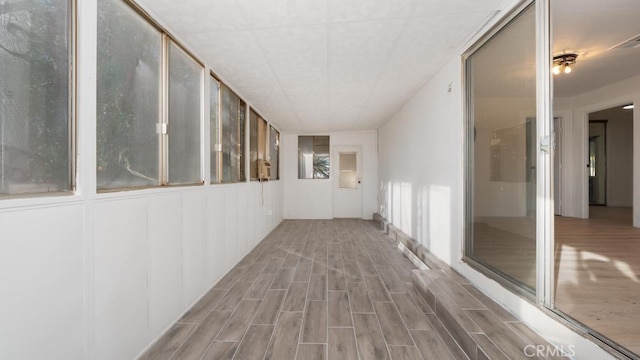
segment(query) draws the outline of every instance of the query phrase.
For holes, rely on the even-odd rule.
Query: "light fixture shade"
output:
[[[560,74],[562,72],[568,74],[572,72],[572,67],[575,65],[578,54],[572,53],[563,54],[559,55],[553,57],[553,62],[552,73],[556,75]]]
[[[629,110],[634,109],[634,104],[628,104],[630,105],[623,106],[624,111],[625,110]]]

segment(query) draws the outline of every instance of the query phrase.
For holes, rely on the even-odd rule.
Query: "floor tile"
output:
[[[231,316],[231,311],[212,311],[194,331],[189,337],[189,339],[182,344],[173,355],[172,359],[189,360],[196,360],[200,359],[214,339],[227,320]]]
[[[268,325],[275,324],[276,321],[287,291],[285,290],[269,290],[266,295],[253,321],[253,324],[258,325]]]
[[[374,307],[380,323],[382,331],[386,340],[389,345],[403,345],[412,346],[414,343],[401,318],[393,302],[374,302]]]
[[[410,329],[433,330],[425,314],[417,306],[410,294],[406,293],[391,293],[391,296],[407,328]]]
[[[354,327],[355,331],[357,347],[361,360],[389,360],[390,358],[384,338],[375,314],[353,314]]]
[[[379,276],[364,276],[366,285],[371,299],[373,301],[391,301],[391,300],[382,281]]]
[[[327,290],[327,280],[326,275],[312,275],[310,279],[310,283],[308,291],[308,300],[326,300],[327,294],[326,296]]]
[[[202,360],[232,360],[238,347],[239,343],[237,342],[230,342],[214,341],[209,348],[202,358]]]
[[[261,300],[242,300],[227,321],[216,338],[219,341],[235,341],[239,342],[241,340],[252,321],[257,311],[261,304]]]
[[[352,327],[351,312],[349,303],[349,299],[347,291],[328,291],[328,327]]]
[[[295,359],[302,320],[302,312],[282,312],[276,325],[273,336],[265,357],[265,360],[282,360]]]
[[[307,290],[309,286],[309,282],[292,282],[287,293],[282,309],[282,311],[304,311],[304,308],[307,297]]]
[[[326,344],[300,344],[297,353],[296,359],[301,360],[326,360]]]
[[[328,343],[328,359],[353,360],[358,360],[358,354],[356,346],[354,328],[328,328],[328,335],[329,336]]]
[[[327,325],[327,301],[308,301],[304,315],[304,321],[301,342],[308,343],[326,343]]]
[[[234,357],[234,360],[251,360],[262,359],[264,356],[270,341],[274,329],[274,325],[251,325],[239,346]]]
[[[392,360],[422,360],[422,356],[418,350],[415,346],[389,346],[389,350],[391,355]]]

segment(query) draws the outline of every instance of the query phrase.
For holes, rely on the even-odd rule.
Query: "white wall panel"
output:
[[[298,179],[298,134],[287,133],[282,135],[283,170],[281,176],[284,182],[283,188],[284,198],[284,218],[291,219],[333,219],[333,200],[334,174],[331,174],[331,179]],[[362,150],[362,167],[361,171],[362,187],[362,219],[371,219],[373,214],[377,209],[378,163],[377,142],[377,131],[358,131],[356,132],[344,132],[324,133],[318,135],[329,135],[331,150],[335,146],[343,145],[348,146],[359,146]]]
[[[225,208],[224,212],[225,226],[225,236],[224,240],[226,245],[225,267],[226,271],[239,261],[241,252],[239,240],[238,217],[237,219],[239,206],[238,201],[239,197],[237,187],[228,187],[225,192]]]
[[[183,211],[181,194],[172,193],[167,195],[155,196],[149,199],[148,208],[148,250],[149,262],[148,270],[149,292],[149,318],[150,336],[154,337],[170,325],[183,309],[182,294],[183,266],[183,248],[182,244],[183,224]]]
[[[190,192],[183,195],[183,210],[182,214],[183,224],[182,230],[183,234],[182,240],[183,252],[183,270],[182,274],[183,288],[183,305],[182,309],[189,306],[209,288],[207,280],[207,200],[200,192]]]
[[[225,240],[226,236],[226,222],[225,213],[226,205],[225,201],[224,186],[212,188],[207,197],[207,282],[209,286],[213,286],[224,274],[228,269],[226,263],[227,245]]]
[[[37,209],[0,213],[0,282],[2,289],[0,300],[0,359],[83,359],[83,282],[82,205],[73,205],[50,209]]]
[[[96,359],[130,359],[136,356],[142,347],[152,339],[149,334],[148,271],[148,199],[125,199],[97,202],[95,206],[94,240],[95,262],[95,349]]]

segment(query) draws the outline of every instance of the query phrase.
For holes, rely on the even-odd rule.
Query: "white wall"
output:
[[[329,180],[317,179],[298,179],[298,136],[306,134],[283,133],[282,138],[282,164],[281,177],[284,189],[284,219],[333,219],[333,191],[334,187],[333,174]],[[337,132],[307,135],[330,135],[330,147],[342,145],[349,146],[353,145],[358,146],[362,149],[362,214],[361,219],[372,219],[373,213],[377,211],[377,192],[376,187],[378,183],[377,131],[369,131]]]
[[[564,128],[563,135],[563,192],[563,216],[588,218],[588,179],[586,166],[588,129],[587,125],[589,113],[617,106],[621,106],[631,103],[640,104],[640,76],[631,78],[590,91],[584,93],[572,98],[554,98],[554,114],[562,118]],[[633,114],[633,180],[633,225],[640,228],[640,180],[640,148],[640,112],[634,109]]]
[[[607,206],[620,206],[629,207],[633,206],[633,111],[626,110],[621,114],[619,113],[606,116],[608,120],[607,127],[607,147],[606,151],[607,171],[606,192],[607,190]]]
[[[450,61],[379,130],[379,212],[470,280],[483,291],[510,310],[540,334],[559,346],[575,346],[577,359],[607,359],[612,357],[599,347],[555,320],[549,313],[509,291],[461,261],[464,223],[464,123],[462,111],[463,106],[462,71],[460,58],[456,57]],[[447,91],[451,83],[452,91]]]

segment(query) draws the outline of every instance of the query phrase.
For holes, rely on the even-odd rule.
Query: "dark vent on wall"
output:
[[[614,46],[608,50],[626,48],[633,48],[640,47],[640,34],[635,36],[634,37]]]

